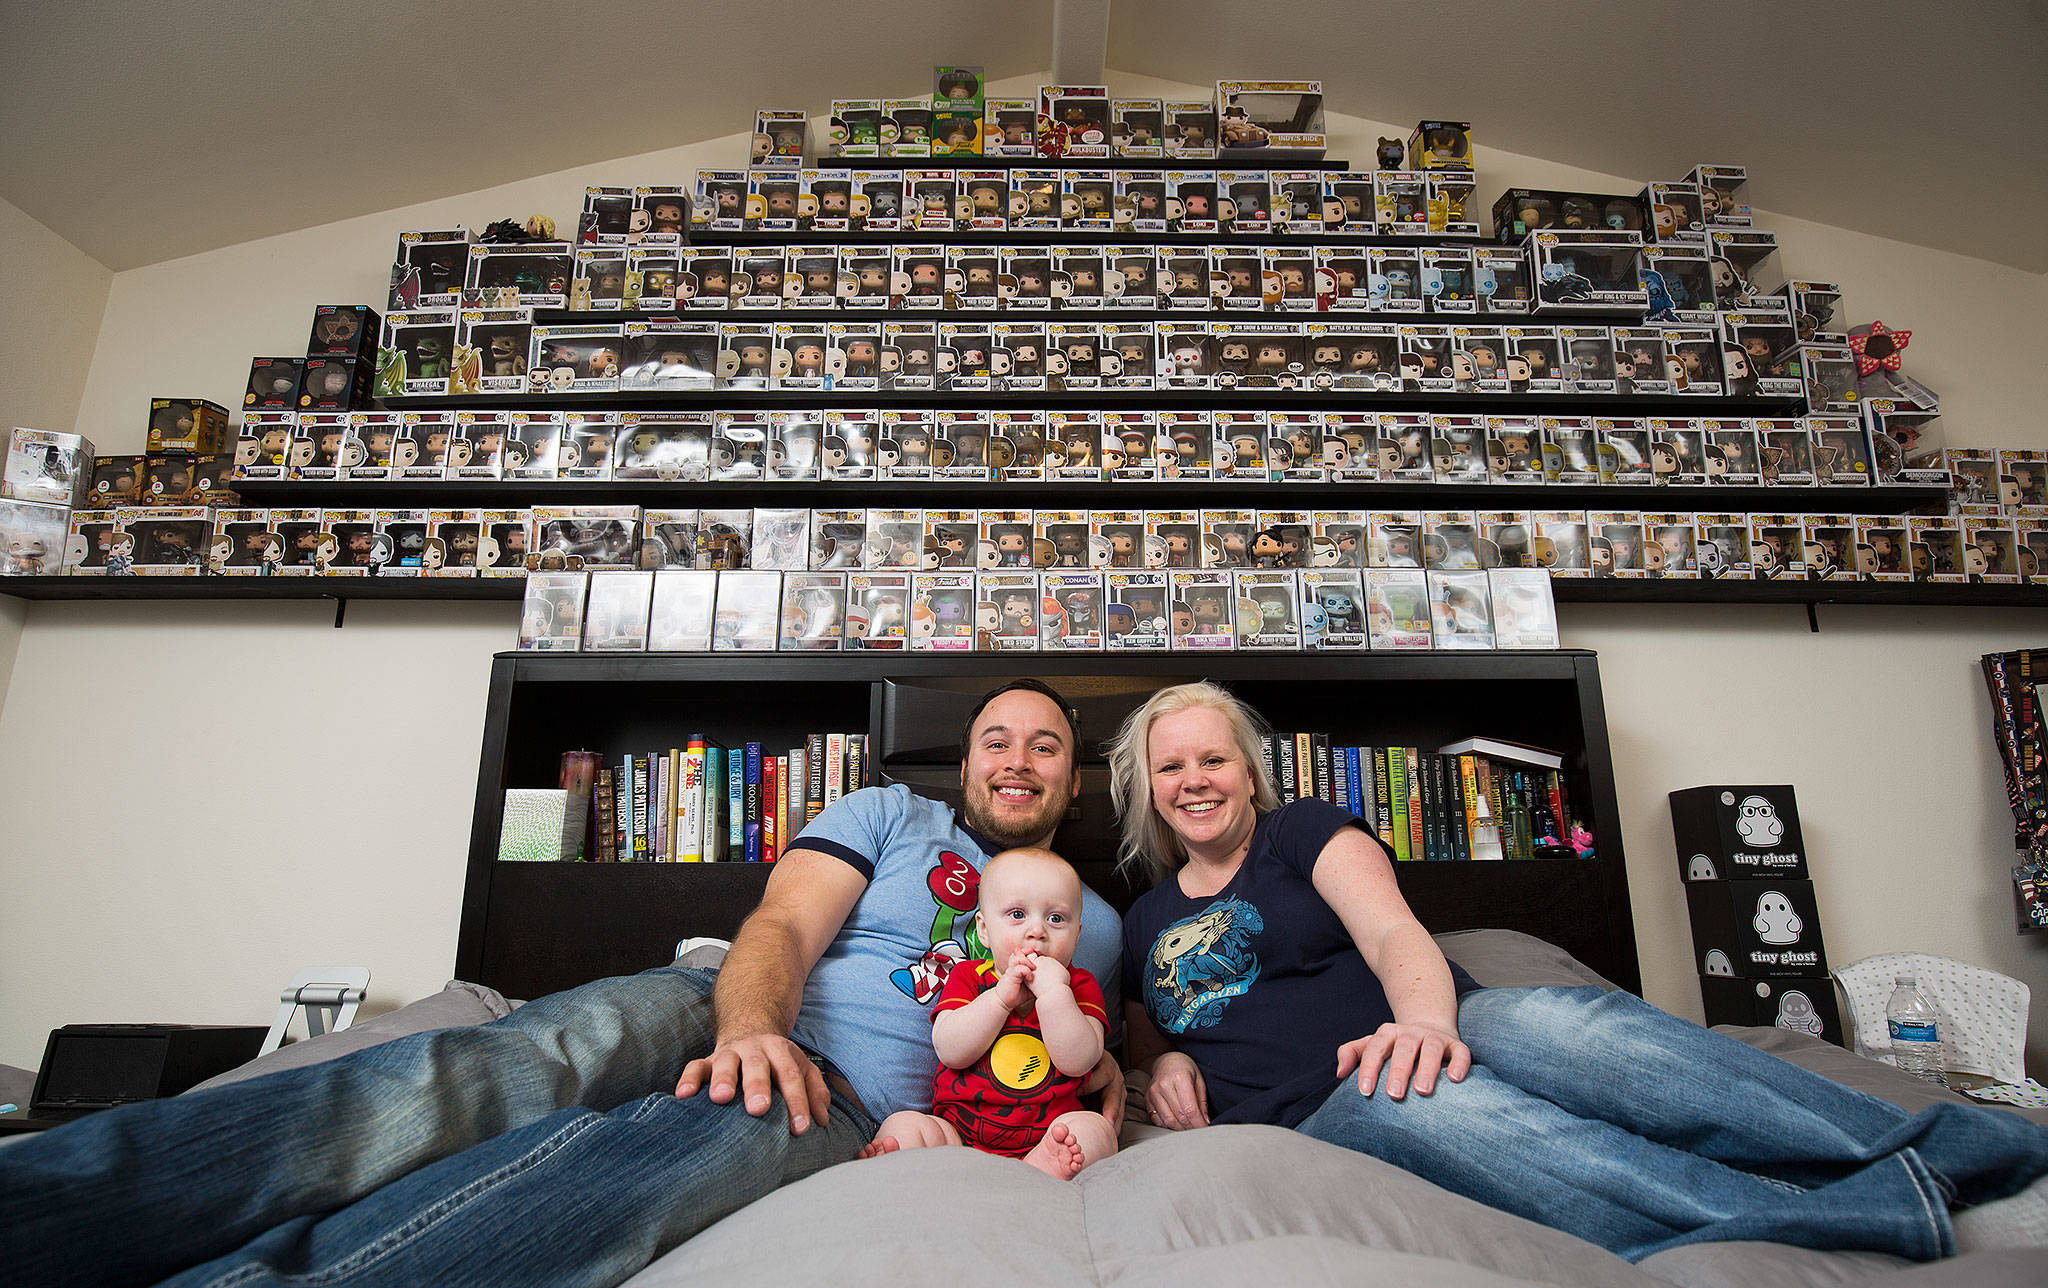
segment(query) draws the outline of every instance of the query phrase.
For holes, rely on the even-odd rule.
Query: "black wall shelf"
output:
[[[1484,510],[1587,510],[1769,513],[1896,514],[1946,502],[1947,490],[1934,486],[1806,488],[1727,486],[1596,486],[1362,482],[989,482],[954,480],[668,482],[657,480],[580,481],[440,481],[436,483],[245,481],[234,486],[251,505],[292,506],[513,508],[536,505],[640,505],[644,507],[868,507],[897,504],[942,508],[1124,508],[1169,509],[1222,508]]]
[[[820,157],[797,163],[797,158],[781,157],[782,165],[771,163],[727,168],[757,170],[810,168],[815,169],[910,169],[961,170],[1030,168],[1129,171],[1179,170],[1190,171],[1223,170],[1352,171],[1350,161],[1269,151],[1240,153],[1227,157],[1193,158],[1167,157],[1063,157],[963,155],[859,157]],[[1374,171],[1358,171],[1369,180]]]
[[[724,389],[693,391],[645,390],[547,395],[390,396],[380,401],[387,410],[505,409],[572,410],[763,410],[848,407],[960,409],[964,410],[1054,408],[1121,410],[1174,409],[1207,410],[1365,410],[1511,415],[1566,415],[1681,418],[1704,417],[1752,418],[1804,415],[1796,398],[1659,395],[1526,394],[1489,396],[1466,393],[1424,393],[1241,386],[1233,389],[1080,389],[1053,391],[770,390]]]
[[[0,577],[0,595],[31,601],[415,600],[516,602],[524,596],[524,578],[324,578]],[[1867,605],[1942,607],[2048,608],[2048,585],[2003,585],[1731,580],[1553,578],[1552,587],[1558,603]],[[809,660],[828,668],[840,669],[865,665],[874,655],[850,651]],[[663,661],[663,654],[582,659],[614,666]],[[1285,664],[1295,654],[1254,654],[1266,664]],[[734,665],[750,665],[764,654],[733,654]],[[1133,655],[1117,654],[1120,669]]]
[[[1336,230],[1301,232],[1145,232],[1093,229],[946,229],[884,231],[812,229],[779,231],[693,229],[688,246],[839,245],[874,245],[1043,246],[1076,245],[1190,247],[1210,246],[1254,250],[1270,246],[1312,250],[1315,246],[1391,247],[1511,245],[1479,233],[1432,231],[1403,234]]]
[[[0,594],[33,601],[420,600],[459,601],[519,601],[524,595],[524,578],[487,578],[211,577],[0,577]]]
[[[880,782],[903,782],[939,799],[957,798],[959,725],[976,697],[1005,678],[1035,675],[1057,686],[1082,712],[1083,791],[1055,843],[1109,902],[1124,908],[1138,891],[1113,871],[1113,829],[1099,747],[1125,715],[1160,686],[1205,676],[1226,683],[1280,730],[1326,730],[1338,743],[1432,747],[1478,732],[1564,750],[1568,788],[1600,847],[1594,860],[1397,864],[1403,895],[1433,932],[1508,925],[1558,944],[1624,987],[1640,989],[1640,974],[1596,658],[1582,651],[1490,655],[1134,657],[860,654],[831,657],[550,657],[512,653],[496,657],[480,765],[455,973],[521,998],[667,962],[681,937],[730,936],[759,899],[772,865],[502,863],[495,860],[506,788],[554,786],[561,751],[589,747],[607,758],[669,745],[695,731],[727,745],[754,739],[781,749],[818,730],[867,731]]]
[[[1035,306],[998,308],[924,307],[914,304],[902,307],[685,310],[680,311],[535,309],[536,325],[565,326],[644,321],[737,322],[926,321],[993,324],[1001,322],[1068,322],[1080,325],[1140,322],[1302,323],[1479,326],[1483,327],[1592,325],[1665,327],[1669,323],[1644,323],[1642,311],[1606,310],[1551,314],[1380,312],[1345,310],[1186,309],[1172,310],[1149,305],[1096,309]],[[1517,394],[1492,397],[1553,396]]]

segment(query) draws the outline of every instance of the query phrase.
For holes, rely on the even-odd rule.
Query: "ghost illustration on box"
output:
[[[1728,956],[1721,949],[1711,949],[1705,956],[1703,964],[1703,973],[1710,976],[1733,977],[1734,973]]]
[[[1746,845],[1761,848],[1773,848],[1784,834],[1784,826],[1771,802],[1759,796],[1751,795],[1741,801],[1736,827]]]
[[[1794,910],[1788,897],[1777,891],[1766,891],[1759,898],[1753,926],[1762,943],[1770,945],[1788,945],[1798,942],[1804,923]]]
[[[1795,990],[1788,990],[1781,994],[1775,1026],[1818,1036],[1822,1033],[1822,1022],[1810,998],[1802,992]]]
[[[1718,873],[1711,859],[1706,854],[1694,854],[1688,862],[1687,879],[1691,881],[1711,881],[1718,879]]]

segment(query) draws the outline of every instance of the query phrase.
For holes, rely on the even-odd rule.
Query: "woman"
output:
[[[1351,814],[1316,799],[1281,806],[1261,761],[1255,716],[1222,688],[1201,682],[1160,691],[1128,720],[1111,751],[1112,791],[1123,829],[1123,863],[1146,868],[1158,882],[1125,918],[1125,985],[1134,1067],[1150,1067],[1146,1103],[1155,1124],[1181,1130],[1226,1121],[1274,1123],[1381,1158],[1468,1197],[1589,1239],[1634,1262],[1680,1243],[1748,1239],[1827,1249],[1872,1249],[1925,1261],[1975,1247],[2048,1241],[2048,1183],[2029,1184],[2048,1172],[2048,1131],[1994,1110],[1947,1104],[1913,1115],[1616,993],[1597,988],[1483,989],[1446,960],[1403,902],[1387,854]],[[1987,1205],[1951,1220],[1949,1206]]]

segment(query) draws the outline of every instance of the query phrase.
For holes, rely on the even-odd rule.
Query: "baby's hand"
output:
[[[1046,997],[1048,993],[1071,989],[1071,974],[1068,967],[1047,954],[1038,954],[1033,959],[1032,991],[1036,997]]]
[[[1032,955],[1020,950],[1012,955],[994,991],[1002,1005],[1013,1009],[1021,1004],[1027,995],[1027,987],[1033,979],[1034,965]]]

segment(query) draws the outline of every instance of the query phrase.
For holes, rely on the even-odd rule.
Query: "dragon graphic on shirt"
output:
[[[915,962],[891,971],[890,981],[904,994],[922,1005],[929,1005],[937,998],[954,963],[969,958],[983,958],[989,955],[980,940],[973,919],[977,907],[980,872],[962,856],[950,850],[942,850],[926,878],[938,910],[930,931],[930,947]]]
[[[1254,906],[1234,896],[1213,904],[1201,913],[1169,925],[1155,940],[1150,959],[1153,972],[1147,992],[1150,1015],[1165,1033],[1180,1033],[1217,1024],[1228,1001],[1246,992],[1260,975],[1260,963],[1251,948],[1251,937],[1263,930],[1263,918]]]

